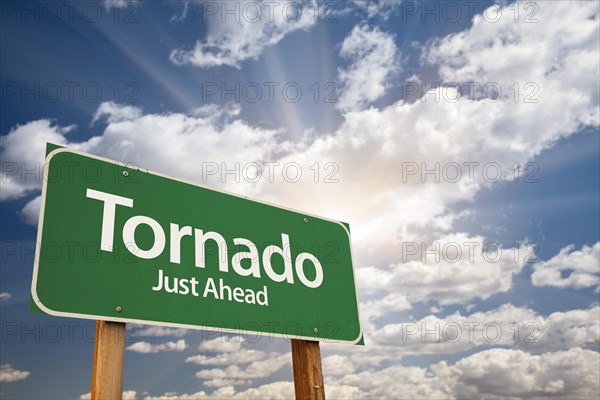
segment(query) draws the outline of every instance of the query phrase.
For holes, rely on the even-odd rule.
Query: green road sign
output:
[[[32,287],[32,299],[41,311],[51,315],[218,330],[339,342],[360,343],[361,335],[348,225],[339,222],[206,188],[189,182],[65,148],[56,148],[47,154]]]

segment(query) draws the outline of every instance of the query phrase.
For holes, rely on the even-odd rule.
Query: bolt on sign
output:
[[[49,145],[46,160],[32,287],[32,311],[59,316],[239,332],[317,340],[362,344],[362,339],[348,225],[343,223],[208,188],[186,181],[73,150]]]

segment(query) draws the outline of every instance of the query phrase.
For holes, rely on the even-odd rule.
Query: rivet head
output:
[[[314,328],[313,330],[316,335],[319,331],[318,328]]]
[[[128,175],[128,171],[123,171],[123,176],[127,177]]]
[[[308,221],[307,217],[306,219],[305,217],[303,221],[305,222],[303,223],[305,223],[309,222]]]
[[[119,313],[122,311],[122,307],[120,306],[116,306],[115,309],[116,312]]]

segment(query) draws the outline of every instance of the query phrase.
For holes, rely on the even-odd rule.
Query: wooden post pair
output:
[[[92,378],[91,396],[92,400],[106,400],[121,399],[122,393],[126,324],[119,322],[102,321],[98,320],[96,324],[96,331],[94,353],[94,364]],[[324,400],[325,396],[319,342],[292,339],[291,345],[292,350],[295,396],[297,400]]]

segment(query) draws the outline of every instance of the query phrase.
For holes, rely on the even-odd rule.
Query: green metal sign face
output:
[[[32,299],[43,312],[51,315],[254,333],[319,340],[359,343],[362,335],[360,326],[348,227],[342,223],[209,189],[187,182],[68,149],[59,148],[50,152],[46,159],[47,176],[44,182],[32,287]]]

